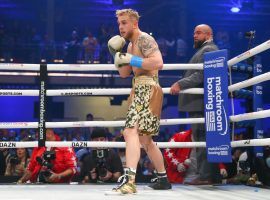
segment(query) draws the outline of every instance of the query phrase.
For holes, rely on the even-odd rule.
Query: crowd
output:
[[[81,29],[75,28],[69,32],[62,33],[61,38],[51,39],[47,33],[43,33],[34,26],[15,23],[2,22],[0,25],[0,62],[11,62],[34,63],[38,63],[42,62],[53,63],[62,62],[70,64],[75,63],[112,63],[112,59],[107,50],[107,41],[117,32],[112,25],[102,25],[99,30],[91,31],[91,28]],[[187,44],[191,38],[183,38],[179,32],[180,31],[170,31],[170,34],[165,33],[163,29],[157,29],[152,33],[158,44],[165,63],[185,63],[188,61],[188,57],[192,52],[192,48]],[[218,31],[215,38],[216,42],[220,49],[225,48],[233,52],[233,56],[242,52],[235,51],[235,46],[231,44],[237,42],[237,47],[243,47],[242,51],[245,51],[249,41],[245,39],[242,32],[235,36],[226,31]]]
[[[38,148],[20,148],[14,149],[0,148],[0,177],[6,176],[6,181],[16,181],[19,183],[27,182],[66,183],[73,181],[79,182],[83,184],[89,183],[106,182],[116,182],[119,177],[123,174],[123,169],[126,163],[125,153],[125,149],[87,148],[59,148],[54,149]],[[216,175],[215,179],[224,184],[241,184],[270,186],[270,147],[264,147],[264,157],[260,158],[254,157],[250,148],[234,148],[232,151],[232,163],[219,163],[219,171]],[[166,165],[166,169],[170,183],[185,183],[195,173],[196,163],[190,153],[192,149],[188,148],[170,149],[163,149],[163,153]],[[50,134],[56,136],[51,140],[60,141],[111,141],[120,142],[124,141],[119,131],[111,133],[106,128],[92,128],[89,132],[89,139],[73,137],[72,131],[60,129],[53,130],[49,129]],[[38,131],[30,129],[12,130],[0,129],[0,141],[29,141],[36,140]],[[136,179],[140,182],[148,182],[155,177],[155,168],[142,148]],[[192,131],[188,130],[170,134],[170,139],[156,138],[159,141],[182,142],[191,142]],[[244,134],[236,135],[235,139],[245,139]],[[27,172],[29,176],[27,178],[23,178]],[[47,140],[50,140],[49,136],[47,136]],[[34,173],[29,175],[29,171]],[[67,138],[66,135],[72,135]]]
[[[39,149],[25,148],[12,149],[4,148],[0,148],[0,176],[14,176],[18,178],[23,176],[26,171],[32,169],[30,170],[36,171],[34,177],[28,179],[33,182],[39,181],[46,182],[48,181],[43,178],[38,177],[37,173],[41,172],[39,168],[43,167],[45,171],[49,168],[49,170],[53,169],[53,166],[60,164],[54,161],[58,159],[57,154],[53,156],[53,152],[58,152],[59,149],[62,151],[72,151],[72,153],[68,153],[68,157],[70,157],[70,168],[75,172],[70,174],[71,178],[63,181],[69,181],[73,178],[75,180],[84,183],[102,181],[106,182],[117,181],[117,180],[123,172],[123,167],[125,167],[125,160],[124,149],[111,149],[77,148],[73,149],[69,148],[64,149],[58,148],[51,150],[44,148]],[[121,135],[121,130],[111,134],[107,128],[67,128],[65,129],[48,129],[46,135],[50,134],[55,135],[54,141],[123,141],[123,137]],[[35,141],[38,137],[38,130],[34,129],[22,129],[18,130],[2,129],[0,131],[0,141]],[[148,158],[142,149],[142,156],[139,163],[138,177],[142,180],[150,180],[154,175],[154,170]],[[88,119],[92,120],[92,115],[88,113]],[[47,141],[52,140],[50,136],[47,136]],[[60,157],[67,156],[64,152]],[[107,169],[110,174],[106,175],[106,169]],[[67,164],[67,160],[65,160],[65,165]],[[59,182],[59,179],[54,181]],[[39,161],[36,160],[38,156]]]

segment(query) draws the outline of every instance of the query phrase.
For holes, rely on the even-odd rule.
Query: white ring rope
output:
[[[56,72],[58,73],[49,73],[46,75],[53,77],[86,77],[99,78],[110,77],[108,78],[115,77],[120,77],[120,75],[116,74],[107,74],[103,73],[97,74],[90,73],[92,74],[86,73],[70,73],[64,72],[66,73],[62,73]],[[0,75],[18,76],[38,76],[41,74],[38,72],[0,72]],[[158,76],[161,77],[165,77],[163,76]]]
[[[117,68],[113,65],[115,64],[47,64],[47,70],[50,71],[117,71]],[[37,64],[30,64],[4,63],[0,63],[0,70],[8,70],[29,71],[39,71],[41,67]],[[199,70],[203,70],[203,64],[201,63],[197,63],[195,64],[164,64],[162,70],[185,70],[190,69]]]
[[[113,64],[47,64],[47,67],[48,71],[115,71],[117,70]],[[267,41],[239,55],[233,58],[228,61],[228,65],[229,67],[246,59],[253,56],[258,54],[270,48],[270,40]],[[22,71],[25,70],[36,71],[40,71],[40,65],[38,64],[27,64],[7,63],[0,63],[0,70],[18,70]],[[203,65],[202,63],[196,64],[164,64],[164,66],[163,70],[183,70],[190,69],[203,70]]]
[[[46,96],[84,96],[105,95],[128,95],[132,89],[128,88],[101,88],[99,89],[65,89],[47,90]],[[230,92],[234,91],[254,85],[265,81],[269,81],[270,79],[270,72],[265,73],[252,78],[240,82],[232,85],[227,88]],[[39,96],[39,90],[0,90],[0,96]],[[183,90],[179,93],[198,94],[204,94],[204,89],[202,88],[191,88],[189,89]],[[169,94],[170,92],[170,88],[163,88],[164,95],[165,94]]]
[[[40,71],[40,64],[34,64],[18,63],[0,63],[0,70],[8,70],[25,71]]]
[[[231,66],[240,62],[244,60],[260,53],[264,51],[265,51],[270,48],[270,40],[267,40],[267,41],[247,51],[233,58],[228,61],[228,66]]]
[[[61,128],[82,127],[123,127],[125,123],[125,121],[78,121],[74,122],[46,122],[46,128]],[[233,122],[238,122],[248,120],[252,120],[270,117],[270,109],[266,110],[248,113],[241,114],[233,116],[230,116],[230,121]],[[173,125],[188,124],[205,123],[205,119],[203,118],[188,118],[186,119],[164,119],[160,120],[161,125]],[[0,122],[0,129],[10,128],[38,128],[38,122]]]
[[[85,96],[106,95],[126,95],[130,94],[131,88],[101,88],[99,89],[71,89],[59,90],[61,89],[53,90],[47,90],[46,95],[49,96]],[[0,96],[39,96],[39,90],[0,90]],[[183,90],[179,93],[198,94],[202,94],[204,93],[203,88],[191,88],[189,89]],[[170,88],[162,88],[164,94],[169,94],[170,92]]]
[[[131,88],[105,88],[101,89],[75,89],[57,90],[47,90],[47,96],[61,96],[88,95],[112,95],[126,95],[130,94],[131,90]],[[181,91],[181,93],[196,94],[202,94],[204,93],[203,88],[192,88],[185,90]],[[162,88],[164,94],[169,94],[170,92],[170,88]]]
[[[123,142],[111,142],[81,141],[56,141],[58,142],[52,141],[46,141],[45,146],[48,147],[91,147],[118,148],[125,148],[127,143]],[[159,148],[181,148],[206,147],[206,142],[158,142],[156,143]],[[232,147],[238,147],[259,146],[266,146],[270,145],[270,138],[265,138],[267,139],[256,139],[246,140],[232,141],[231,144]],[[11,142],[0,142],[0,149],[3,148],[27,148],[38,147],[38,141],[24,142],[15,142],[9,141]]]
[[[77,64],[73,65],[67,64],[48,64],[48,71],[118,71],[114,64]],[[195,64],[164,64],[162,70],[185,70],[190,69],[199,70],[203,70],[203,64],[201,63],[197,63]]]
[[[269,72],[262,74],[252,78],[248,79],[244,81],[239,82],[228,87],[229,91],[232,92],[230,91],[235,91],[240,89],[248,87],[262,82],[270,80],[270,72]]]
[[[3,148],[29,148],[38,147],[38,141],[22,142],[15,142],[9,141],[7,142],[0,142],[0,149]]]
[[[25,128],[31,129],[31,128],[35,129],[33,128],[38,128],[38,122],[0,122],[0,129],[5,129],[20,128],[20,129]]]
[[[255,112],[247,113],[231,116],[230,115],[230,120],[233,122],[238,122],[248,120],[252,120],[265,118],[270,117],[270,109],[266,110],[263,110]]]

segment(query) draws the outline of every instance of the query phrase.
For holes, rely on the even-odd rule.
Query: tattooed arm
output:
[[[158,47],[158,45],[154,39],[154,38],[147,34],[143,34],[139,36],[138,41],[138,47],[140,50],[143,56],[144,56],[142,66],[143,69],[148,70],[162,69],[163,65],[163,61],[162,56]]]
[[[126,77],[130,74],[131,70],[132,69],[128,66],[133,66],[133,70],[137,71],[138,69],[142,69],[148,71],[150,71],[162,69],[163,65],[163,62],[162,57],[157,44],[155,40],[149,35],[145,33],[142,33],[138,38],[136,43],[135,41],[132,45],[130,44],[129,44],[127,53],[116,52],[114,62],[115,65],[118,69],[121,76],[122,77]]]

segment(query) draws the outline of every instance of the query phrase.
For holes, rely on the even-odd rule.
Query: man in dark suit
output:
[[[175,83],[171,86],[170,93],[174,95],[178,94],[179,94],[179,102],[179,111],[188,112],[189,118],[199,118],[204,117],[204,100],[203,95],[184,94],[180,94],[178,93],[182,90],[190,88],[198,87],[203,88],[203,83],[204,79],[202,70],[188,70],[184,73],[184,77]],[[213,51],[218,50],[217,46],[213,43],[213,32],[211,27],[205,24],[202,24],[195,27],[193,36],[194,40],[194,48],[198,50],[193,56],[189,62],[190,63],[204,63],[204,53]],[[213,169],[211,164],[207,160],[206,150],[203,148],[196,148],[197,171],[199,175],[199,177],[187,183],[195,185],[209,184],[213,181],[212,177]],[[206,135],[205,131],[204,124],[191,124],[193,139],[195,141],[206,141]]]

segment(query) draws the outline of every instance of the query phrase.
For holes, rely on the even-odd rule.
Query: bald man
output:
[[[183,78],[176,82],[171,86],[170,92],[173,96],[179,94],[179,107],[179,111],[188,112],[189,118],[197,118],[204,117],[204,102],[203,95],[181,94],[179,92],[186,89],[191,88],[204,88],[203,80],[204,82],[203,71],[201,70],[186,70],[184,74]],[[202,24],[195,27],[193,36],[194,40],[194,44],[193,46],[197,51],[190,60],[189,63],[204,63],[204,53],[213,51],[218,50],[217,46],[213,43],[213,32],[211,26],[204,24]],[[208,163],[207,158],[206,150],[203,148],[197,148],[196,151],[197,169],[198,177],[190,182],[187,182],[187,184],[197,185],[208,184],[212,183],[213,181],[211,172],[215,173],[215,165]],[[191,127],[192,129],[193,141],[206,141],[206,135],[205,131],[204,124],[192,124]]]

